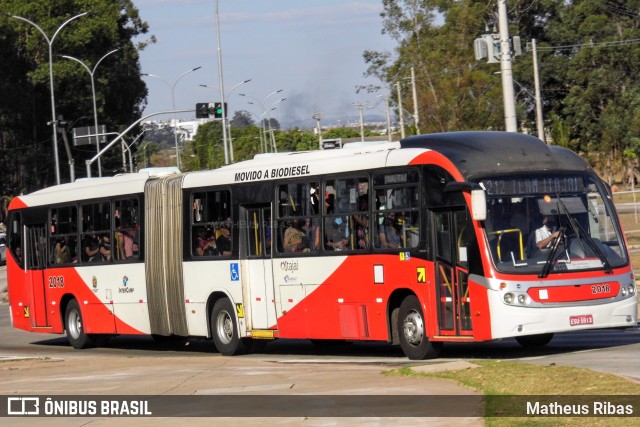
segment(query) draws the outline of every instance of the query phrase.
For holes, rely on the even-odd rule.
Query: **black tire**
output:
[[[245,353],[246,349],[243,342],[239,336],[237,320],[235,314],[235,309],[228,298],[222,298],[215,303],[212,309],[210,319],[210,323],[212,338],[219,353],[226,356],[230,356]]]
[[[83,321],[82,316],[78,302],[74,299],[67,304],[65,315],[65,328],[68,339],[73,348],[78,349],[82,349],[91,347],[94,345],[93,338],[84,332]]]
[[[517,342],[524,348],[532,348],[541,347],[547,345],[551,341],[554,336],[554,333],[548,333],[546,334],[540,334],[534,335],[520,336],[516,337]]]
[[[405,355],[412,360],[420,360],[434,358],[438,357],[442,348],[442,342],[432,342],[427,338],[424,317],[419,301],[416,296],[410,295],[405,298],[400,305],[397,329],[400,340],[401,347]]]

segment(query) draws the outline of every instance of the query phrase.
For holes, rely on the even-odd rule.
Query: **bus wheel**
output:
[[[546,334],[540,334],[534,335],[520,336],[516,337],[517,342],[524,348],[530,348],[541,347],[547,345],[552,339],[554,335],[553,333],[548,333]]]
[[[399,312],[398,327],[398,333],[402,350],[407,357],[412,360],[419,360],[438,357],[442,347],[442,343],[430,341],[426,335],[424,316],[418,300],[416,296],[410,295],[402,301]]]
[[[77,301],[73,298],[67,305],[65,313],[65,328],[68,339],[73,348],[80,349],[91,347],[93,344],[93,338],[84,332],[83,321],[79,305]]]
[[[214,304],[210,318],[211,324],[211,331],[213,340],[218,352],[226,356],[239,354],[245,351],[244,345],[242,341],[239,337],[237,322],[234,308],[228,298],[224,298],[219,300]]]

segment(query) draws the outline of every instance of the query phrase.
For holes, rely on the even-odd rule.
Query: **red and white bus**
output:
[[[162,176],[144,173],[83,180],[13,198],[9,208],[7,265],[12,326],[31,332],[66,333],[74,348],[88,347],[118,333],[212,338],[219,352],[228,355],[249,351],[267,340],[288,338],[320,340],[383,341],[399,345],[410,359],[437,357],[444,342],[475,342],[514,337],[523,345],[545,345],[556,332],[637,325],[637,294],[625,240],[607,187],[587,163],[572,152],[525,135],[499,132],[457,132],[409,137],[399,142],[311,152],[265,155],[214,170]],[[536,242],[536,232],[547,221],[549,225],[546,242]]]

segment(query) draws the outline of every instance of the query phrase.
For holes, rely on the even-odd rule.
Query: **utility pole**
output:
[[[399,82],[396,83],[396,84],[398,103],[398,108],[399,122],[401,134],[401,139],[404,139],[405,137],[404,121],[403,116],[403,110],[402,103],[401,90]]]
[[[517,127],[513,78],[512,66],[510,48],[506,0],[499,0],[499,21],[500,43],[500,62],[503,92],[503,97],[505,122],[506,132],[517,132]]]
[[[361,142],[365,142],[364,131],[364,124],[363,111],[368,105],[361,103],[355,103],[353,104],[359,111],[360,124],[361,138]]]
[[[416,84],[415,73],[415,68],[411,66],[411,74],[412,92],[413,96],[414,116],[414,123],[416,130],[416,134],[420,134],[419,121],[418,105],[417,96]]]
[[[322,135],[320,123],[321,117],[321,112],[317,112],[312,114],[312,118],[317,121],[316,122],[317,129],[319,141],[319,150],[322,150]]]
[[[379,95],[379,97],[383,97],[385,99],[386,105],[386,111],[387,129],[388,141],[392,143],[391,126],[391,120],[390,107],[389,96],[385,95]]]
[[[537,126],[538,138],[544,142],[545,142],[544,127],[542,112],[541,92],[540,87],[539,74],[537,56],[537,50],[536,39],[532,39],[532,53],[533,57],[534,77],[535,98],[536,110],[536,122]]]

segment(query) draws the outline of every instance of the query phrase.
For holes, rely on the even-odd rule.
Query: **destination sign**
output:
[[[521,177],[498,179],[489,179],[481,180],[480,183],[486,191],[487,195],[518,195],[541,194],[578,193],[586,191],[583,176],[557,176],[555,177]]]

